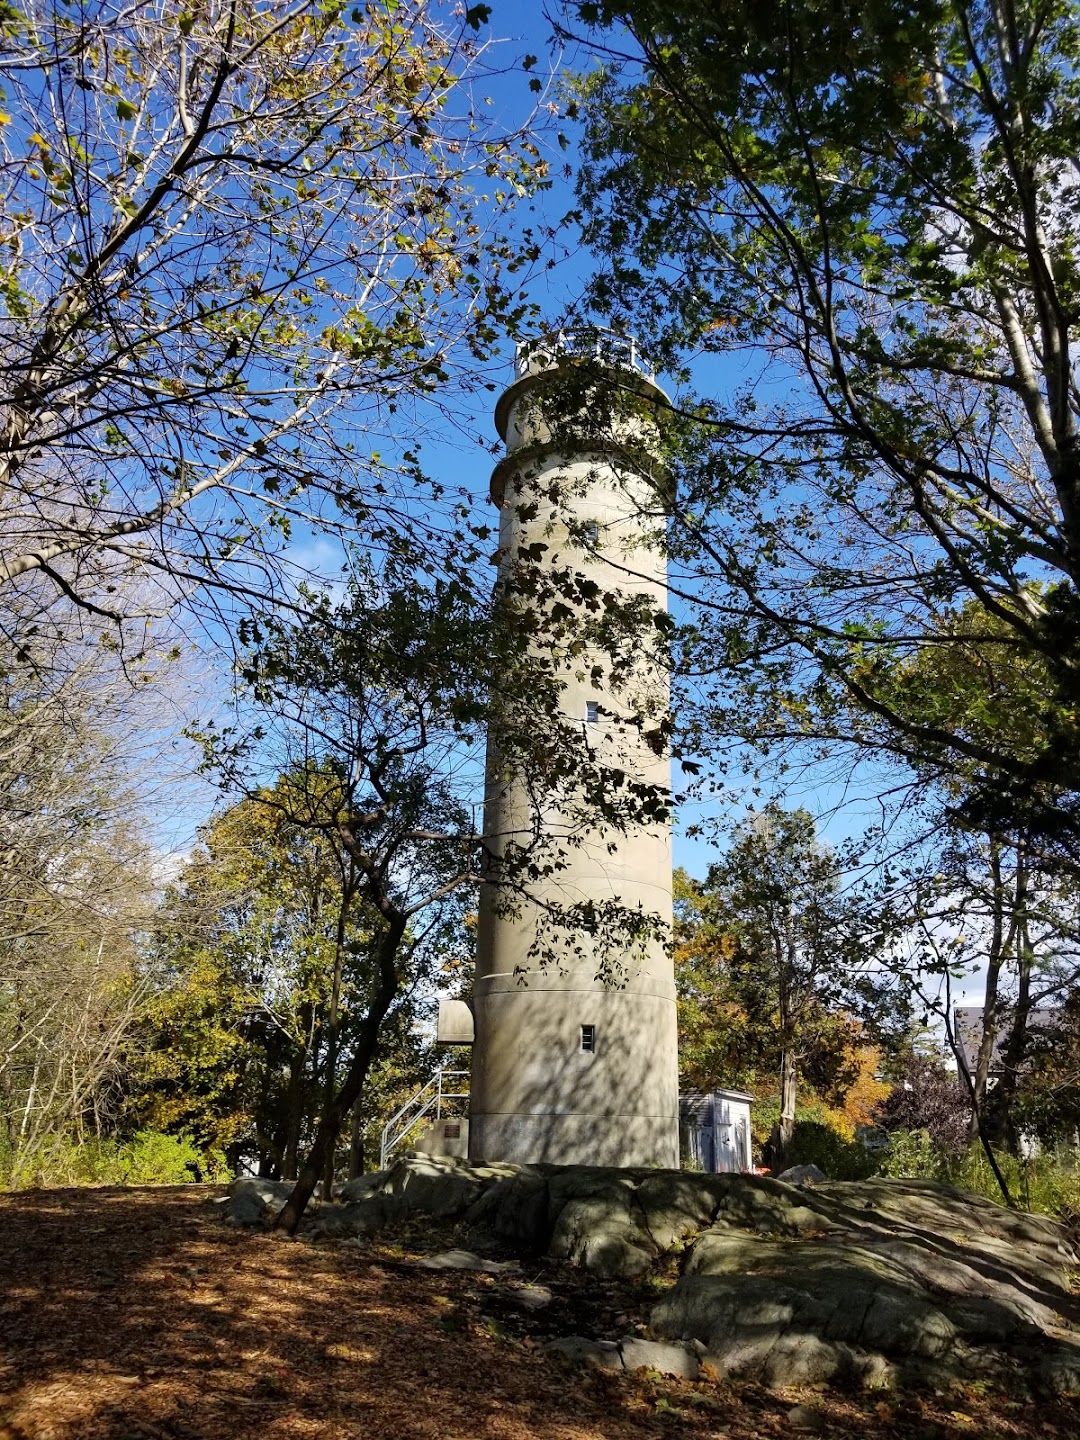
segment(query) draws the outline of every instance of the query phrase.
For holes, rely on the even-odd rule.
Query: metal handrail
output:
[[[520,379],[536,371],[553,367],[561,356],[595,360],[600,363],[631,369],[651,379],[655,379],[655,370],[638,346],[634,336],[598,327],[560,328],[521,343],[515,349],[515,377]]]
[[[444,1069],[440,1068],[424,1086],[413,1096],[386,1122],[381,1133],[379,1169],[385,1169],[390,1156],[417,1124],[422,1119],[434,1108],[436,1120],[442,1119],[443,1102],[468,1099],[469,1091],[450,1091],[444,1087],[444,1080],[470,1076],[468,1071]],[[395,1134],[395,1126],[401,1125]]]

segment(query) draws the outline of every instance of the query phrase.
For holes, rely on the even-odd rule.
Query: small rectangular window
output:
[[[586,722],[593,725],[599,721],[599,709],[598,702],[592,701],[588,701],[586,705]]]
[[[590,521],[585,524],[584,531],[584,540],[587,547],[596,547],[599,540],[599,528],[598,523],[594,521]]]
[[[584,1053],[595,1053],[596,1047],[596,1029],[595,1025],[588,1024],[581,1026],[580,1041],[580,1050]]]

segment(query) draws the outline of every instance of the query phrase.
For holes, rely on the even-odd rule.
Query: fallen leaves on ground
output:
[[[619,1323],[641,1319],[647,1298],[621,1294],[541,1261],[521,1278],[563,1287],[545,1321],[508,1312],[500,1286],[476,1274],[426,1271],[411,1264],[408,1248],[296,1241],[226,1227],[208,1201],[214,1191],[193,1187],[37,1191],[0,1198],[0,1440],[383,1440],[628,1440],[632,1437],[684,1437],[689,1440],[777,1440],[809,1433],[860,1440],[1036,1440],[1076,1440],[1080,1415],[1075,1407],[1046,1408],[988,1390],[931,1397],[782,1392],[716,1378],[696,1383],[572,1370],[542,1349],[528,1329],[604,1306]]]

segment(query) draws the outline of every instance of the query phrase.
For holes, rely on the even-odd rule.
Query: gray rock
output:
[[[866,1390],[885,1390],[894,1388],[898,1382],[897,1367],[880,1355],[853,1355],[851,1377]]]
[[[829,1227],[829,1219],[811,1199],[813,1192],[797,1188],[766,1177],[741,1177],[732,1177],[739,1182],[730,1186],[719,1207],[717,1216],[747,1229],[770,1234],[798,1235],[823,1231]]]
[[[236,1225],[259,1225],[275,1217],[284,1206],[294,1188],[294,1182],[269,1180],[264,1178],[242,1176],[233,1180],[228,1188],[227,1222]],[[319,1209],[319,1201],[313,1196],[309,1206],[309,1214]]]
[[[892,1290],[878,1289],[874,1294],[856,1334],[850,1337],[859,1341],[864,1348],[884,1354],[937,1358],[946,1354],[958,1337],[958,1327],[942,1310],[913,1287],[909,1290]]]
[[[991,1345],[1016,1332],[1017,1318],[999,1299],[989,1298],[951,1306],[942,1286],[926,1287],[901,1256],[880,1253],[864,1243],[759,1240],[721,1226],[708,1231],[695,1247],[683,1276],[652,1312],[651,1323],[656,1333],[674,1338],[697,1337],[707,1346],[710,1361],[725,1373],[750,1376],[770,1385],[816,1384],[842,1374],[872,1386],[893,1383],[892,1363],[927,1362],[976,1373],[981,1362],[972,1347]]]
[[[434,1270],[458,1270],[497,1273],[520,1269],[519,1263],[515,1261],[499,1262],[484,1258],[470,1251],[456,1249],[425,1257],[416,1262],[419,1268]]]
[[[338,1194],[339,1201],[347,1203],[364,1200],[378,1192],[385,1182],[388,1171],[377,1171],[359,1175],[342,1185]]]
[[[653,1262],[652,1244],[633,1208],[634,1194],[634,1172],[572,1167],[548,1177],[549,1215],[555,1215],[548,1252],[553,1257],[566,1259],[602,1276],[631,1278],[640,1274]]]
[[[231,1198],[236,1198],[242,1195],[256,1195],[267,1205],[279,1209],[283,1207],[295,1186],[295,1181],[280,1181],[259,1177],[240,1176],[234,1179],[228,1187],[228,1193]]]
[[[524,1168],[518,1173],[496,1180],[483,1191],[467,1212],[466,1219],[475,1228],[529,1252],[543,1252],[550,1240],[548,1183],[545,1175],[531,1168]]]
[[[384,1176],[363,1176],[348,1204],[325,1206],[312,1222],[311,1234],[364,1237],[397,1220],[423,1214],[442,1219],[465,1218],[481,1251],[487,1235],[531,1253],[547,1252],[602,1277],[635,1278],[689,1239],[681,1277],[652,1310],[654,1341],[625,1340],[626,1363],[664,1369],[658,1354],[637,1348],[666,1341],[689,1371],[700,1352],[723,1374],[750,1376],[772,1386],[840,1381],[873,1387],[979,1378],[1013,1379],[1025,1373],[1056,1394],[1080,1394],[1080,1345],[1073,1343],[1069,1326],[1080,1331],[1080,1308],[1067,1271],[1076,1258],[1063,1226],[927,1181],[828,1182],[815,1172],[812,1185],[743,1175],[720,1176],[594,1167],[472,1165],[464,1160],[412,1155],[399,1158]],[[245,1180],[234,1185],[227,1207],[246,1218],[231,1223],[260,1224],[284,1202],[289,1185]],[[609,1343],[570,1337],[554,1344],[555,1353],[621,1369],[625,1352]],[[512,1283],[500,1288],[505,1299],[528,1310],[552,1303],[549,1289]],[[498,1268],[470,1250],[427,1259],[431,1268]],[[807,1180],[798,1168],[788,1178]]]
[[[400,1197],[381,1193],[377,1193],[345,1205],[324,1206],[313,1219],[308,1229],[313,1238],[364,1238],[375,1234],[387,1227],[405,1219],[409,1213]]]
[[[603,1233],[597,1235],[587,1236],[578,1254],[579,1262],[589,1271],[603,1278],[620,1279],[633,1279],[645,1273],[653,1263],[654,1255],[640,1248],[621,1236]]]
[[[646,1369],[683,1379],[696,1380],[700,1372],[700,1363],[696,1351],[685,1345],[645,1339],[634,1336],[626,1336],[619,1342],[624,1366],[627,1370]]]
[[[267,1204],[256,1192],[242,1192],[228,1198],[228,1209],[225,1217],[226,1223],[238,1226],[260,1226],[269,1218],[270,1214]]]
[[[589,1339],[581,1336],[568,1336],[547,1342],[543,1348],[547,1351],[561,1356],[572,1363],[588,1365],[602,1370],[623,1370],[623,1363],[620,1348],[616,1342]]]
[[[734,1227],[723,1221],[719,1221],[698,1237],[686,1261],[685,1274],[736,1274],[755,1267],[756,1263],[765,1261],[767,1253],[758,1238]]]
[[[530,1311],[536,1311],[547,1307],[554,1299],[553,1292],[545,1286],[530,1284],[523,1284],[516,1287],[506,1289],[502,1292],[506,1300],[523,1309]]]
[[[821,1413],[801,1405],[796,1405],[787,1412],[788,1423],[796,1430],[805,1431],[820,1431],[824,1429],[826,1422],[825,1418]]]
[[[815,1185],[827,1181],[827,1175],[814,1164],[805,1164],[788,1168],[777,1177],[781,1182],[796,1185]]]
[[[630,1226],[630,1209],[637,1184],[642,1177],[638,1172],[600,1167],[583,1166],[547,1167],[546,1173],[549,1201],[549,1217],[553,1232],[557,1231],[564,1212],[569,1205],[582,1206],[590,1203],[597,1214],[604,1210],[609,1212],[613,1223],[622,1228]]]
[[[1019,1267],[1042,1284],[1062,1285],[1062,1265],[1077,1262],[1066,1228],[1052,1219],[1009,1210],[989,1200],[932,1181],[875,1179],[861,1182],[831,1182],[805,1196],[805,1203],[831,1207],[845,1224],[864,1224],[912,1234],[921,1239],[928,1234],[939,1242],[945,1239],[993,1263],[1007,1262],[1011,1268]]]
[[[644,1219],[644,1224],[652,1240],[661,1251],[669,1251],[687,1235],[703,1230],[711,1223],[719,1205],[731,1187],[728,1177],[686,1172],[658,1171],[646,1176],[637,1188],[634,1197]]]
[[[1071,1398],[1080,1397],[1080,1345],[1074,1342],[1060,1341],[1043,1352],[1039,1362],[1038,1377],[1043,1386],[1055,1395]]]
[[[845,1345],[826,1340],[816,1334],[793,1330],[778,1337],[764,1358],[760,1373],[761,1381],[770,1388],[785,1389],[792,1386],[811,1386],[826,1383],[848,1371],[850,1351]]]
[[[386,1174],[383,1189],[388,1194],[402,1197],[406,1210],[440,1219],[455,1218],[464,1214],[480,1195],[484,1179],[471,1173],[468,1167],[443,1157],[409,1155],[394,1164]]]

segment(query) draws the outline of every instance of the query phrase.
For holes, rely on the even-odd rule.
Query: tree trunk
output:
[[[1020,1137],[1012,1119],[1012,1109],[1027,1046],[1029,1018],[1032,1006],[1031,995],[1031,982],[1034,957],[1026,914],[1021,911],[1017,929],[1018,994],[1012,1023],[1002,1059],[1002,1074],[994,1095],[998,1119],[1005,1137],[1006,1145],[1011,1154],[1018,1157],[1020,1149]]]
[[[285,1105],[286,1119],[285,1143],[282,1160],[283,1178],[292,1179],[296,1176],[304,1112],[305,1084],[309,1045],[301,1040],[293,1054],[290,1066]],[[313,1017],[313,1007],[306,1003],[301,1010],[300,1018],[302,1035],[310,1035]]]
[[[790,1045],[784,1048],[781,1059],[781,1110],[779,1124],[782,1153],[785,1158],[792,1139],[795,1124],[798,1080],[798,1071],[797,1060]]]
[[[1005,1204],[1014,1209],[1014,1202],[993,1150],[983,1116],[975,1103],[973,1078],[962,1062],[959,1040],[956,1034],[951,995],[950,972],[946,966],[943,977],[946,990],[944,1014],[944,1020],[947,1039],[956,1061],[961,1084],[967,1089],[981,1147],[1001,1192]]]
[[[350,1180],[363,1173],[365,1160],[364,1153],[363,1130],[362,1097],[354,1104],[352,1113],[348,1175]]]
[[[350,874],[343,877],[342,895],[336,930],[334,963],[331,994],[327,1020],[327,1052],[324,1091],[324,1111],[329,1112],[335,1091],[339,1041],[340,997],[347,923],[355,887],[350,865]],[[322,1198],[329,1200],[333,1192],[337,1135],[327,1148],[322,1183]]]
[[[780,1096],[781,1102],[779,1118],[770,1137],[768,1163],[776,1175],[786,1168],[795,1122],[798,1081],[798,1062],[795,1050],[797,1031],[797,1017],[801,1008],[797,1001],[795,987],[798,970],[798,953],[795,935],[789,926],[775,932],[773,939],[777,971],[779,1036],[781,1041]]]
[[[345,1118],[359,1097],[376,1052],[382,1024],[398,990],[397,954],[406,929],[406,917],[387,904],[384,908],[389,927],[378,948],[379,984],[360,1032],[356,1049],[344,1081],[321,1117],[312,1146],[288,1201],[278,1216],[274,1228],[283,1230],[290,1235],[295,1233],[309,1201],[325,1170],[327,1148],[335,1143]]]
[[[998,1003],[999,980],[1003,957],[1012,942],[1016,921],[1015,906],[1009,929],[1009,936],[1005,937],[1005,900],[1002,873],[1000,842],[991,839],[990,860],[993,895],[992,930],[988,956],[987,974],[982,1015],[982,1031],[972,1080],[971,1099],[973,1108],[968,1133],[968,1143],[972,1144],[979,1138],[980,1122],[985,1122],[987,1085],[994,1051],[999,1018]]]
[[[770,1166],[775,1174],[785,1169],[795,1123],[798,1082],[798,1061],[789,1043],[783,1048],[781,1056],[781,1108],[779,1118],[770,1138]]]

